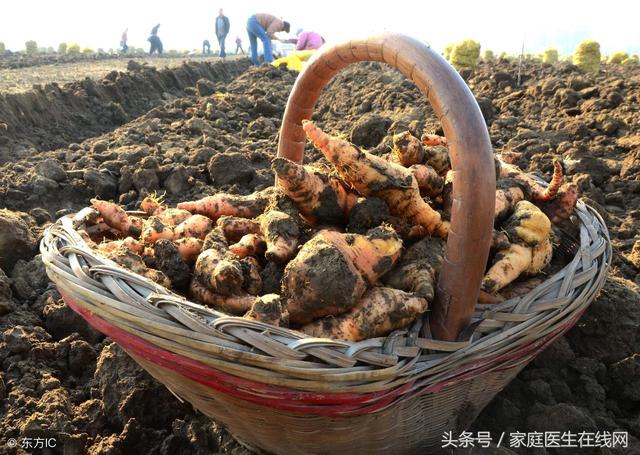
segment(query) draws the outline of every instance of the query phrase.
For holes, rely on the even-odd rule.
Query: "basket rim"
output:
[[[388,337],[372,339],[357,343],[311,338],[298,332],[223,314],[186,300],[155,284],[118,266],[90,249],[76,231],[93,209],[82,209],[75,217],[65,216],[46,229],[40,247],[48,275],[64,295],[94,317],[139,337],[152,345],[235,377],[264,384],[273,392],[280,387],[300,393],[334,393],[333,398],[340,399],[337,393],[370,394],[369,400],[384,392],[413,383],[410,391],[456,380],[467,373],[495,366],[501,357],[564,330],[582,313],[604,284],[611,259],[611,247],[606,226],[596,211],[580,201],[576,209],[580,230],[580,248],[571,262],[528,294],[493,306],[479,305],[474,316],[475,331],[467,342],[444,342],[422,337],[420,332],[425,321],[420,319],[411,329],[393,332]]]

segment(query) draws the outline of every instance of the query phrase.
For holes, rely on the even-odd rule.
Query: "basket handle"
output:
[[[367,61],[376,61],[386,63],[399,70],[415,83],[431,104],[442,125],[448,143],[453,172],[453,203],[451,213],[451,223],[442,270],[439,278],[437,296],[432,308],[430,323],[434,337],[445,340],[455,340],[460,332],[469,322],[476,303],[489,252],[494,215],[495,193],[495,172],[491,145],[485,122],[475,99],[462,78],[441,56],[419,41],[400,34],[383,34],[360,40],[354,40],[319,50],[298,77],[289,96],[280,132],[278,155],[302,163],[306,138],[301,122],[310,118],[322,90],[336,73],[351,63]]]

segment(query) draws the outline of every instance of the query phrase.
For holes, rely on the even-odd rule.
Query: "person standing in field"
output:
[[[207,55],[211,53],[211,48],[209,40],[204,40],[203,42],[202,53]]]
[[[226,36],[228,35],[230,27],[229,19],[223,14],[223,9],[221,8],[218,16],[215,23],[215,32],[219,43],[220,51],[220,58],[226,58],[225,45]]]
[[[235,54],[237,55],[239,52],[240,50],[240,53],[245,54],[245,52],[243,49],[242,45],[242,41],[240,37],[238,35],[235,40],[236,46]]]
[[[271,39],[278,39],[274,34],[282,31],[289,33],[291,27],[289,23],[269,14],[262,13],[253,15],[248,19],[247,28],[251,51],[251,60],[254,65],[259,65],[257,46],[258,37],[263,43],[264,55],[264,59],[265,63],[271,63],[273,60],[273,55]]]
[[[324,38],[319,34],[315,32],[311,31],[303,31],[298,37],[296,45],[296,50],[312,50],[319,49],[325,42]]]
[[[150,50],[149,52],[152,56],[156,51],[160,56],[163,51],[163,45],[160,39],[157,34],[160,24],[158,24],[153,27],[151,31],[151,36],[147,39],[150,43]]]
[[[128,29],[127,27],[123,33],[122,32],[120,44],[122,53],[126,53],[128,49],[127,41],[128,39]]]

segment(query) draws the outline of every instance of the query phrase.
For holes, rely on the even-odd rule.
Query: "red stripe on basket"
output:
[[[366,414],[374,412],[387,406],[399,396],[409,391],[413,385],[413,381],[388,391],[363,394],[329,394],[302,392],[292,392],[288,389],[248,380],[226,373],[194,360],[164,350],[97,317],[88,310],[79,306],[68,294],[58,289],[66,303],[96,329],[110,337],[120,345],[151,362],[176,372],[194,381],[229,395],[271,408],[310,414],[333,416]]]
[[[270,408],[307,414],[330,416],[353,416],[369,414],[380,410],[394,403],[429,393],[436,393],[450,386],[473,378],[490,371],[507,370],[515,366],[499,367],[507,363],[529,355],[533,358],[574,325],[582,313],[578,314],[566,322],[562,329],[510,353],[486,358],[453,370],[440,381],[423,388],[414,388],[416,381],[412,381],[390,390],[365,394],[293,392],[287,388],[269,385],[234,376],[195,360],[162,349],[145,340],[99,318],[88,310],[80,306],[62,290],[58,288],[66,303],[96,329],[110,337],[124,348],[151,362],[180,374],[200,384],[234,397]]]

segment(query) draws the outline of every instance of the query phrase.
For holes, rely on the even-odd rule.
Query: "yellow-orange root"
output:
[[[518,244],[513,244],[506,250],[499,252],[496,256],[494,264],[489,270],[482,281],[481,288],[483,291],[493,294],[500,290],[512,282],[522,274],[530,275],[534,275],[538,273],[551,261],[553,252],[551,241],[547,238],[534,248]]]
[[[175,242],[179,253],[185,262],[189,264],[193,264],[196,260],[202,249],[203,244],[203,240],[197,238],[189,237],[178,239]]]
[[[271,209],[259,218],[262,232],[266,242],[267,247],[265,255],[268,260],[283,264],[289,262],[296,254],[301,232],[298,224],[291,215],[282,211],[275,209]]]
[[[228,244],[225,239],[221,228],[214,228],[207,236],[203,243],[203,250],[198,257],[194,269],[193,281],[198,281],[207,289],[215,293],[227,296],[238,295],[241,291],[244,280],[244,276],[242,266],[238,258],[228,251]]]
[[[140,234],[142,226],[142,220],[139,218],[130,216],[117,204],[97,199],[91,199],[92,207],[98,211],[107,225],[117,230],[126,235],[130,235],[137,238]]]
[[[482,280],[481,289],[488,293],[493,294],[512,282],[523,273],[530,275],[538,274],[551,260],[553,251],[550,238],[551,234],[551,222],[543,212],[529,201],[522,201],[517,204],[514,212],[505,225],[512,242],[509,247],[498,252],[495,257],[493,265]]]
[[[575,211],[575,209],[579,195],[579,191],[576,184],[568,184],[562,185],[556,197],[550,201],[541,204],[542,209],[544,212],[550,219],[552,223],[557,224],[569,219]]]
[[[104,253],[116,250],[123,246],[132,252],[137,254],[142,255],[144,251],[144,245],[137,240],[131,237],[126,237],[125,239],[106,242],[99,244],[97,247],[98,250]]]
[[[198,256],[194,270],[194,280],[198,281],[208,289],[218,294],[227,296],[236,295],[240,292],[244,279],[242,268],[237,258],[233,255],[226,256],[224,251],[220,251],[215,249],[206,249]]]
[[[229,250],[239,258],[244,258],[248,256],[252,256],[254,257],[260,255],[266,251],[266,244],[264,238],[258,234],[247,234],[240,239],[237,243],[229,246]]]
[[[429,233],[443,237],[447,236],[449,224],[441,219],[440,214],[429,206],[421,197],[417,182],[409,170],[359,149],[343,139],[327,135],[311,122],[303,120],[303,127],[307,135],[315,145],[335,167],[342,178],[363,196],[372,195],[384,199],[393,215],[405,217],[413,224],[421,226]]]
[[[216,225],[222,229],[226,239],[230,242],[237,242],[244,236],[248,234],[257,234],[261,232],[260,224],[255,221],[245,218],[230,216],[222,216],[217,221]]]
[[[286,299],[291,323],[298,325],[307,323],[319,317],[340,314],[349,310],[365,292],[367,285],[375,283],[379,277],[390,270],[400,254],[402,242],[392,228],[380,227],[369,231],[367,236],[356,234],[343,234],[333,231],[323,230],[303,246],[297,255],[286,267],[282,282],[283,295]]]
[[[162,203],[162,197],[154,193],[147,196],[141,201],[140,205],[140,209],[142,210],[150,216],[154,215],[158,215],[163,212],[167,208]]]
[[[247,312],[250,308],[256,297],[245,293],[240,293],[236,295],[226,296],[217,294],[207,289],[194,279],[191,283],[190,290],[193,298],[197,301],[207,306],[210,306],[225,313],[236,315],[241,315]]]
[[[223,193],[219,193],[215,195],[206,197],[196,201],[183,202],[178,204],[177,208],[186,210],[192,213],[204,215],[214,220],[226,215],[248,218],[253,218],[263,213],[269,201],[269,194],[266,191],[245,196],[234,195]]]
[[[562,184],[563,176],[563,172],[561,163],[557,159],[553,161],[554,171],[550,184],[546,187],[534,178],[515,165],[503,161],[497,157],[500,172],[499,175],[500,178],[509,178],[518,179],[529,186],[531,193],[531,200],[539,202],[544,202],[549,201],[555,198]]]
[[[374,284],[382,274],[389,270],[400,256],[402,242],[392,228],[381,227],[370,230],[367,235],[351,234],[344,234],[336,231],[328,230],[321,231],[317,236],[337,247],[343,255],[351,261],[359,271],[368,284]]]
[[[427,300],[393,288],[376,287],[367,291],[353,308],[348,312],[338,316],[322,318],[301,327],[300,331],[313,337],[336,339],[354,342],[387,335],[394,330],[398,330],[408,327],[416,318],[427,310]]]
[[[498,180],[497,185],[495,203],[495,219],[497,224],[505,220],[513,211],[517,203],[525,199],[527,195],[526,189],[529,188],[525,185],[523,185],[521,181],[516,179],[506,179]]]
[[[167,208],[158,213],[154,214],[166,225],[169,226],[176,226],[180,224],[185,221],[193,215],[190,212],[185,210],[174,208]]]
[[[280,327],[289,327],[289,315],[279,295],[275,294],[268,294],[256,298],[251,308],[243,317],[246,319],[258,321]]]
[[[451,170],[451,166],[449,154],[447,147],[443,146],[425,147],[425,159],[424,164],[431,166],[439,175],[444,176]]]
[[[439,146],[447,146],[448,144],[446,137],[433,134],[423,134],[421,138],[423,144],[430,147]]]
[[[278,177],[278,188],[294,202],[299,212],[310,224],[315,225],[319,223],[338,224],[344,222],[351,208],[357,200],[357,195],[347,191],[337,179],[309,166],[303,166],[284,158],[278,157],[272,161],[272,168]]]
[[[513,244],[507,249],[499,252],[496,256],[496,261],[484,277],[481,284],[481,289],[486,292],[492,294],[498,291],[513,281],[528,268],[531,263],[532,257],[532,249],[526,246],[517,244]]]
[[[518,241],[532,247],[537,245],[550,236],[551,228],[551,222],[541,209],[532,203],[525,200],[517,203],[513,215],[503,224],[503,229],[511,239],[514,242]]]
[[[412,135],[409,131],[402,132],[393,136],[393,149],[390,155],[391,160],[405,167],[409,167],[413,165],[422,164],[425,158],[425,151],[423,146],[419,139]]]
[[[213,222],[208,217],[201,215],[193,215],[175,227],[175,232],[174,239],[189,237],[204,239],[213,227]]]
[[[174,240],[191,237],[195,238],[204,239],[211,230],[213,226],[213,222],[208,217],[201,215],[191,215],[184,221],[176,226],[166,224],[162,221],[161,216],[151,216],[144,223],[141,236],[141,240],[146,244],[152,244],[161,239],[170,240]]]
[[[410,247],[400,260],[396,267],[389,272],[383,279],[384,283],[389,287],[397,289],[414,294],[425,299],[430,302],[434,299],[435,295],[436,282],[442,261],[444,244],[443,240],[436,238],[428,238],[420,240]]]
[[[175,237],[174,227],[165,225],[158,216],[151,216],[146,220],[144,222],[140,239],[145,244],[150,245],[162,239],[169,240],[173,240]]]
[[[444,187],[444,179],[438,175],[438,174],[432,167],[427,165],[418,164],[412,166],[409,168],[417,182],[419,190],[431,198],[434,198],[442,194]]]

